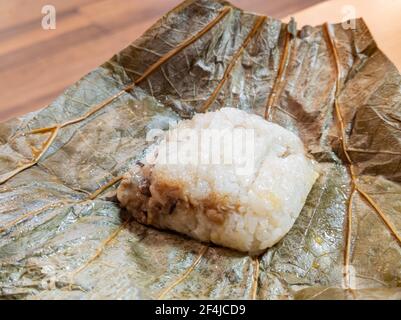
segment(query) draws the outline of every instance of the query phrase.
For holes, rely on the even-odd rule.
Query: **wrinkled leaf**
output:
[[[298,31],[274,19],[243,12],[223,1],[189,0],[163,17],[138,40],[77,82],[47,108],[0,124],[0,298],[53,299],[231,298],[244,299],[401,299],[401,289],[401,75],[377,47],[363,21],[357,20],[355,30],[333,25],[327,35],[323,26],[314,27],[306,26]],[[257,259],[223,248],[203,244],[173,233],[156,230],[126,219],[115,200],[114,193],[120,176],[141,157],[149,144],[145,138],[151,128],[166,129],[169,122],[200,112],[231,105],[264,116],[298,134],[322,168],[322,172],[293,228],[283,240]],[[335,100],[344,124],[344,145]],[[353,180],[343,146],[356,173]],[[334,40],[337,60],[329,40]],[[359,189],[353,193],[353,181]]]

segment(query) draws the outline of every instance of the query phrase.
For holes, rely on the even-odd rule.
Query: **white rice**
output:
[[[152,155],[147,162],[133,167],[125,176],[118,190],[117,196],[122,206],[132,213],[138,221],[163,229],[174,230],[199,240],[213,243],[253,254],[257,254],[274,245],[290,230],[303,207],[308,194],[318,176],[314,163],[306,156],[302,142],[296,135],[278,125],[266,121],[262,118],[234,108],[224,108],[218,111],[195,115],[191,120],[181,121],[175,128],[170,130],[153,150]],[[193,150],[194,141],[178,133],[185,128],[201,135],[202,130],[215,128],[230,133],[237,129],[250,130],[254,133],[252,138],[242,140],[253,143],[253,150],[244,149],[244,145],[240,146],[240,141],[234,141],[232,149],[234,156],[232,163],[224,163],[226,148],[221,145],[206,147],[199,144],[196,150],[203,159],[222,159],[220,164],[201,163],[198,156],[188,162],[188,153],[183,151]],[[167,160],[177,155],[178,163],[171,163]],[[242,170],[247,163],[253,166],[245,166],[248,170]]]

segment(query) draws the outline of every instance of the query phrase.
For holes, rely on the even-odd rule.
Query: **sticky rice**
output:
[[[184,120],[166,132],[160,140],[152,149],[144,160],[136,164],[124,177],[117,191],[117,196],[122,206],[132,213],[136,221],[162,229],[173,230],[204,242],[208,242],[246,252],[252,255],[260,253],[277,243],[291,228],[301,211],[308,195],[318,176],[315,163],[306,155],[302,141],[293,133],[276,124],[268,122],[261,117],[233,108],[223,108],[218,111],[195,115],[191,120]]]

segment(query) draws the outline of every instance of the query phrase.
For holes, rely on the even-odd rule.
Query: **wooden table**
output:
[[[66,88],[138,37],[159,17],[182,0],[60,0],[0,0],[0,121],[40,108],[48,104]],[[319,24],[325,21],[337,22],[342,20],[342,7],[347,4],[355,5],[357,16],[364,17],[380,47],[396,64],[401,70],[401,25],[400,20],[401,0],[333,0],[320,3],[322,0],[231,0],[232,3],[244,9],[280,18],[291,14],[296,17],[300,26],[304,24]],[[57,14],[57,29],[45,31],[41,28],[41,7],[50,3],[56,6]],[[299,10],[317,3],[319,4],[302,11]]]

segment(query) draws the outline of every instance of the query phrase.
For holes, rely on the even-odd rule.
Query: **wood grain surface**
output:
[[[181,2],[180,0],[34,0],[0,0],[0,121],[46,106],[68,87],[88,72],[108,59],[137,38],[161,16]],[[280,18],[323,0],[233,0],[232,3],[244,9]],[[41,26],[42,17],[41,8],[49,3],[56,7],[56,30],[43,30]]]

